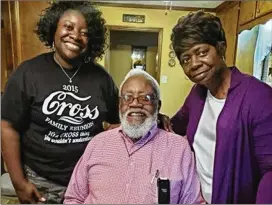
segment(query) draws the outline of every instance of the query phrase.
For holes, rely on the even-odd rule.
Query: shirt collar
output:
[[[118,132],[122,134],[120,135],[126,140],[131,141],[131,143],[138,144],[144,144],[150,140],[155,136],[158,131],[157,123],[154,123],[154,124],[148,132],[147,134],[137,141],[135,142],[132,141],[130,137],[129,137],[123,132],[122,127],[121,125],[118,129]]]
[[[242,73],[234,66],[235,67],[232,67],[230,68],[232,72],[231,75],[231,84],[229,89],[230,91],[237,87],[239,84],[240,86],[240,84],[247,75],[246,75]]]

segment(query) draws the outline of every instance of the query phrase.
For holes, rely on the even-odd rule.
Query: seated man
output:
[[[159,86],[157,82],[154,78],[144,71],[134,69],[129,72],[120,87],[120,95],[119,112],[121,123],[120,127],[99,134],[90,141],[83,155],[80,159],[75,168],[66,192],[64,203],[69,204],[76,204],[80,203],[95,204],[101,203],[106,204],[110,203],[119,204],[123,203],[130,204],[144,203],[145,204],[158,203],[157,182],[157,178],[168,178],[170,181],[170,203],[201,203],[200,186],[196,173],[194,159],[189,144],[183,137],[157,128],[157,117],[160,106],[160,95]]]

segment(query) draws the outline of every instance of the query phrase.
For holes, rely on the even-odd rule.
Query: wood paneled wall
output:
[[[220,19],[222,24],[225,31],[225,35],[227,40],[226,59],[227,66],[231,66],[235,65],[236,48],[237,40],[237,29],[239,13],[239,4],[238,2],[234,2],[229,4],[223,9],[218,11],[217,15]]]

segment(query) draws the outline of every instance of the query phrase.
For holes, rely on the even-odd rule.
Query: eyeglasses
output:
[[[122,101],[123,103],[129,105],[127,104],[131,104],[134,100],[134,99],[138,99],[137,100],[139,104],[148,105],[152,104],[156,99],[154,95],[147,94],[145,95],[141,95],[137,97],[133,97],[135,96],[128,94],[124,94],[126,95],[123,95],[119,97]]]

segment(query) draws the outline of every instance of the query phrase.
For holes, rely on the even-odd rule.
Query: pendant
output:
[[[70,79],[69,82],[72,83],[72,79]]]

